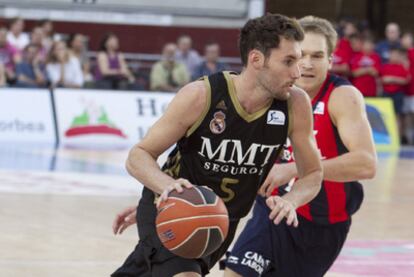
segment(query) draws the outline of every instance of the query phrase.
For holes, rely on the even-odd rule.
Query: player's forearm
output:
[[[298,179],[292,187],[291,190],[282,197],[292,203],[297,207],[299,207],[311,201],[318,193],[320,191],[322,179],[322,170],[316,170],[309,173],[302,178]]]
[[[162,172],[157,162],[156,161],[156,157],[154,157],[149,153],[143,149],[136,145],[132,149],[129,154],[128,158],[126,162],[126,168],[129,174],[135,178],[145,186],[156,193],[161,194],[168,184],[170,184],[175,180],[163,172]]]
[[[365,179],[370,179],[374,177],[376,170],[376,159],[375,154],[372,154],[367,151],[356,151],[354,152],[350,152],[331,159],[323,160],[322,163],[324,170],[324,180],[339,182],[347,182]]]
[[[366,179],[370,179],[374,177],[376,170],[376,159],[375,154],[372,154],[367,151],[356,151],[344,154],[334,158],[322,160],[323,174],[323,180],[338,182],[347,182]],[[292,175],[297,177],[298,175],[295,163],[291,163]]]

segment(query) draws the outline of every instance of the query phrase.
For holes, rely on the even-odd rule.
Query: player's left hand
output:
[[[114,235],[120,234],[131,225],[135,224],[136,222],[136,217],[137,207],[136,205],[127,208],[117,214],[116,218],[114,220],[112,227]]]
[[[279,196],[271,196],[266,199],[266,203],[267,205],[271,210],[269,217],[270,220],[273,220],[274,224],[278,224],[285,218],[287,219],[286,222],[289,226],[293,224],[294,227],[297,227],[299,223],[298,220],[296,212],[296,205],[293,203]]]

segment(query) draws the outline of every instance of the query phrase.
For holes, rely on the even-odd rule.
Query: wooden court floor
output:
[[[139,185],[122,170],[126,152],[102,152],[63,150],[57,152],[49,150],[36,151],[23,149],[13,153],[0,149],[0,277],[94,277],[107,276],[120,265],[134,247],[138,239],[135,228],[130,228],[123,235],[114,237],[111,232],[112,219],[117,211],[138,201]],[[347,242],[338,260],[327,275],[329,277],[384,276],[413,277],[414,270],[414,149],[406,149],[402,154],[380,155],[377,175],[374,180],[364,182],[365,200],[361,209],[353,219],[353,225]],[[222,276],[221,272],[214,268],[209,276]]]

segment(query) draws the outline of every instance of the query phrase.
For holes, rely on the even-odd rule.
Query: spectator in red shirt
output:
[[[381,62],[384,63],[388,62],[390,53],[389,52],[391,48],[400,47],[401,47],[400,40],[400,28],[398,24],[394,22],[389,22],[386,27],[385,32],[386,39],[381,41],[377,43],[376,47],[376,51],[381,57]]]
[[[355,25],[352,21],[345,21],[343,29],[343,37],[339,39],[335,50],[333,54],[333,61],[332,65],[331,72],[346,78],[348,78],[350,74],[349,63],[351,59],[353,51],[350,43],[349,38],[354,34],[359,33]]]
[[[380,74],[383,87],[383,96],[388,97],[392,99],[395,111],[397,115],[399,129],[401,138],[403,138],[402,134],[404,134],[405,130],[403,130],[403,119],[402,115],[403,111],[404,96],[405,96],[407,84],[410,82],[411,78],[409,70],[404,65],[406,57],[406,50],[400,47],[395,48],[391,48],[389,52],[389,62],[381,66]]]
[[[412,77],[407,89],[407,93],[404,102],[403,111],[405,115],[404,125],[406,126],[405,136],[407,139],[407,143],[414,144],[414,46],[413,35],[411,32],[407,32],[402,35],[401,42],[402,46],[407,50],[408,61],[408,65],[411,76]]]
[[[379,74],[380,68],[380,56],[374,51],[375,47],[373,39],[369,37],[362,37],[358,35],[353,35],[350,39],[354,54],[351,60],[350,65],[352,80],[353,85],[361,91],[365,97],[373,97],[377,96],[377,78]]]

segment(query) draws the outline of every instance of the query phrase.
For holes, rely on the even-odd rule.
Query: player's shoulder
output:
[[[344,86],[340,86],[334,89],[329,99],[328,105],[329,113],[331,118],[334,122],[340,118],[344,116],[350,116],[352,117],[358,114],[365,110],[364,105],[364,99],[362,93],[355,87],[351,85],[346,85]]]
[[[359,104],[364,101],[362,93],[354,86],[350,84],[346,85],[339,86],[333,89],[331,95],[329,99],[329,103],[336,103],[345,105],[348,103],[357,103]]]
[[[187,84],[178,91],[175,97],[174,97],[176,101],[184,102],[187,106],[191,106],[191,110],[196,110],[203,109],[207,102],[209,97],[210,97],[210,93],[208,88],[204,80],[197,80]]]
[[[185,97],[189,97],[198,99],[199,98],[203,98],[207,92],[207,88],[205,83],[204,80],[198,80],[191,82],[182,87],[177,93],[177,96]]]
[[[290,89],[290,97],[288,98],[289,106],[292,107],[296,108],[297,107],[300,111],[300,107],[306,106],[310,106],[310,99],[307,93],[302,89],[296,86],[292,86]]]

